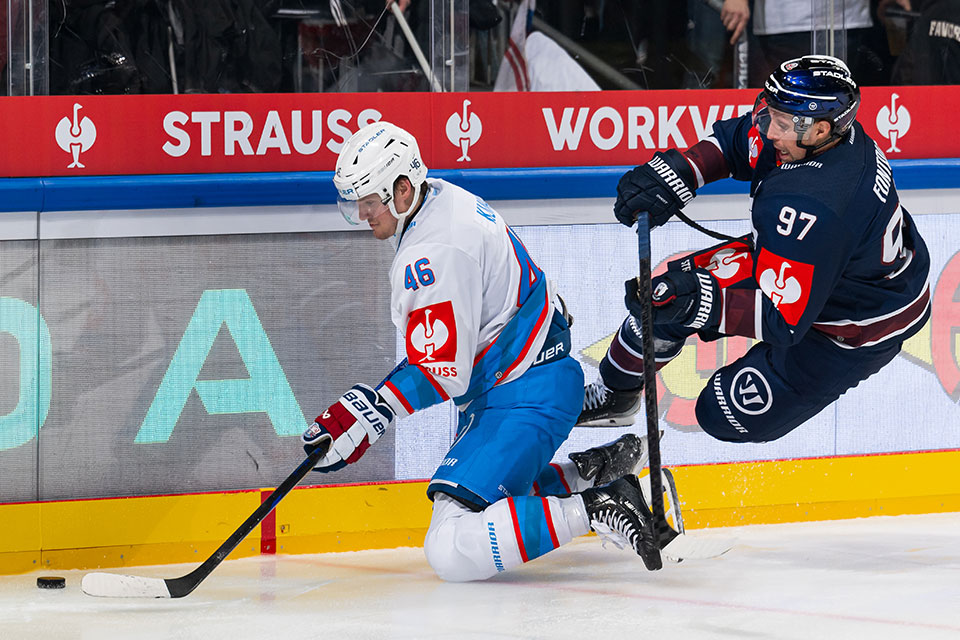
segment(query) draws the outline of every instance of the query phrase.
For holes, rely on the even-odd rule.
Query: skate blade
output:
[[[613,418],[607,418],[597,419],[576,423],[575,427],[602,428],[621,427],[632,426],[635,422],[636,416],[623,416],[625,417]]]

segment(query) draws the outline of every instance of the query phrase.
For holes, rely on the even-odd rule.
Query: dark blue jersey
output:
[[[862,347],[890,340],[902,341],[922,328],[930,311],[928,251],[909,214],[900,203],[889,165],[883,153],[857,122],[840,144],[803,162],[777,165],[773,144],[753,128],[750,113],[742,117],[715,123],[713,133],[734,179],[751,181],[752,215],[755,248],[752,252],[753,277],[724,288],[724,333],[751,336],[773,344],[795,344],[811,328],[830,336],[840,347]]]

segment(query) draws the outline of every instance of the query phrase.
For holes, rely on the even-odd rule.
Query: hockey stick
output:
[[[659,530],[659,538],[661,557],[675,563],[679,563],[685,560],[706,559],[720,556],[729,551],[735,543],[736,539],[727,537],[716,537],[690,536],[686,534],[680,507],[680,502],[672,472],[664,467],[661,475],[668,480],[662,483],[663,489],[662,495],[667,495],[675,518],[675,528],[670,526],[666,513],[668,505],[664,505],[663,517],[667,523],[665,527]],[[641,486],[645,498],[652,494],[649,474],[641,476]]]
[[[665,538],[669,528],[664,515],[663,494],[659,440],[659,415],[657,406],[655,357],[653,333],[651,282],[651,252],[649,218],[648,213],[640,211],[637,218],[638,253],[639,261],[638,294],[641,304],[641,334],[643,363],[644,399],[647,427],[651,492],[651,509],[654,520],[654,529],[659,542]],[[662,560],[659,553],[652,563],[651,571],[662,568]]]
[[[305,475],[310,471],[329,449],[330,442],[313,451],[281,485],[221,544],[219,548],[198,567],[182,577],[170,579],[155,578],[96,572],[87,574],[82,578],[81,589],[86,595],[104,597],[131,597],[176,598],[184,597],[193,591],[228,555],[276,506]]]
[[[88,595],[100,597],[126,597],[179,598],[190,594],[240,543],[277,505],[317,463],[327,452],[332,443],[328,442],[325,446],[321,445],[309,454],[306,458],[217,549],[214,553],[192,572],[178,578],[166,579],[97,572],[86,574],[81,581],[81,590]],[[378,389],[396,372],[408,363],[404,358],[377,386]]]
[[[638,294],[641,304],[641,346],[643,361],[644,400],[646,417],[651,508],[655,531],[661,553],[656,559],[654,570],[662,568],[662,557],[674,562],[680,562],[685,559],[697,559],[714,557],[724,554],[732,547],[733,541],[726,539],[692,538],[685,534],[674,532],[668,523],[664,512],[662,470],[659,442],[660,436],[656,388],[656,372],[653,334],[651,282],[652,274],[649,217],[645,212],[639,212],[637,223],[639,267]],[[672,504],[677,504],[679,499],[675,492],[671,497]]]

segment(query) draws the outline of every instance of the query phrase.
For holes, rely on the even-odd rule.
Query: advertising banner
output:
[[[49,330],[38,314],[38,258],[36,242],[26,241],[0,241],[0,502],[38,500],[38,429],[47,417],[50,405],[41,387],[49,388],[51,371],[46,358],[41,359],[41,346],[49,351]]]
[[[715,120],[738,116],[752,109],[756,90],[470,93],[267,94],[13,97],[0,101],[0,133],[6,149],[0,158],[0,176],[14,177],[261,172],[332,170],[343,142],[360,127],[383,118],[408,129],[419,141],[425,162],[431,169],[447,169],[634,165],[646,161],[657,149],[686,148],[708,134]],[[960,87],[865,87],[858,119],[891,159],[960,157],[960,141],[943,133],[952,130],[947,105],[960,103]]]
[[[376,383],[399,359],[403,345],[389,319],[387,273],[392,247],[356,232],[41,240],[39,262],[34,241],[0,241],[0,502],[210,491],[274,486],[303,459],[298,436],[318,413],[356,382]],[[931,252],[932,317],[922,331],[905,343],[896,360],[782,439],[766,444],[724,444],[699,431],[694,414],[695,401],[713,371],[745,353],[753,344],[743,337],[703,344],[691,338],[682,354],[658,374],[664,461],[672,465],[951,449],[960,448],[960,256],[955,240],[960,213],[915,216]],[[624,315],[622,282],[636,274],[636,236],[618,224],[522,226],[516,230],[533,257],[557,285],[574,317],[572,350],[590,381]],[[400,421],[357,463],[333,474],[312,474],[306,482],[318,484],[427,478],[437,469],[453,439],[456,409],[448,402]],[[677,221],[656,230],[653,260],[660,270],[676,256],[710,246],[714,242]],[[575,429],[556,457],[611,440],[624,431],[643,428],[618,429]],[[713,228],[733,236],[746,232],[747,221],[711,221]]]
[[[764,444],[724,443],[699,430],[694,410],[698,397],[714,371],[746,354],[755,342],[742,336],[706,343],[690,337],[680,356],[658,372],[657,385],[663,442],[661,446],[664,464],[682,465],[957,449],[960,445],[960,254],[956,240],[960,214],[915,216],[916,223],[928,244],[931,256],[932,317],[918,334],[907,341],[894,361],[783,438]],[[575,320],[571,330],[573,355],[581,362],[587,382],[596,379],[598,365],[626,314],[623,301],[623,282],[638,273],[636,235],[616,223],[570,226],[524,226],[516,230],[532,256],[556,284]],[[452,441],[450,413],[436,412],[404,419],[398,427],[397,474],[400,479],[430,477]],[[653,232],[654,273],[664,270],[668,261],[715,244],[713,240],[674,220]],[[642,411],[631,428],[575,428],[554,459],[566,461],[568,453],[609,441],[626,432],[644,433],[645,425]],[[748,221],[711,222],[710,227],[734,237],[749,232]],[[905,203],[911,205],[911,193],[901,193]]]
[[[0,250],[0,502],[227,490],[276,486],[304,458],[299,437],[316,416],[356,382],[374,384],[394,367],[394,330],[390,321],[386,272],[393,254],[388,244],[351,232],[186,237],[41,240],[38,278],[35,242],[1,242]],[[394,471],[393,431],[360,462],[331,477],[312,474],[313,483],[393,479]]]

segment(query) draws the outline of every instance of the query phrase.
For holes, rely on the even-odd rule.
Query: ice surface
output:
[[[601,545],[595,537],[585,537],[523,567],[483,583],[448,584],[436,579],[419,548],[293,556],[268,556],[226,561],[189,596],[175,600],[92,598],[79,591],[83,571],[56,571],[67,578],[66,590],[39,590],[35,585],[36,577],[51,570],[0,578],[0,640],[137,638],[191,640],[266,638],[284,640],[306,638],[337,640],[398,638],[437,639],[574,638],[578,640],[659,639],[893,639],[960,638],[960,514],[939,514],[693,531],[690,535],[736,537],[739,544],[723,557],[666,565],[660,572],[647,572],[636,555]],[[179,577],[196,567],[192,564],[120,569],[116,572],[160,578]]]

